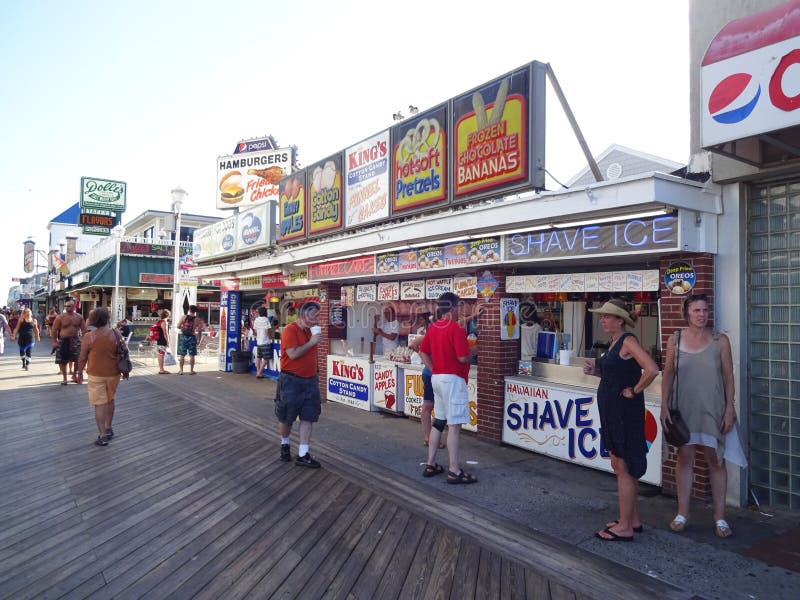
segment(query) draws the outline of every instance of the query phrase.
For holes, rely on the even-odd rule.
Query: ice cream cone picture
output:
[[[501,298],[501,339],[506,340],[519,339],[519,300],[515,298]]]

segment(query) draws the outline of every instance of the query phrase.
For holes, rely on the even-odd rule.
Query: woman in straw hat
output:
[[[586,361],[583,373],[600,376],[600,381],[597,394],[601,425],[601,436],[603,444],[611,456],[611,464],[617,479],[619,502],[619,518],[609,524],[595,535],[603,541],[632,541],[634,532],[642,531],[637,499],[637,480],[644,475],[647,467],[646,455],[647,451],[644,430],[644,391],[659,373],[659,368],[640,344],[634,335],[625,331],[625,327],[634,325],[635,316],[629,313],[623,300],[612,299],[599,308],[589,310],[599,314],[600,325],[611,338],[609,350],[596,362]]]

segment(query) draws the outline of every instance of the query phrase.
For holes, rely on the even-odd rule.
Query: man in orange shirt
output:
[[[281,337],[281,355],[280,362],[281,370],[275,407],[275,413],[278,419],[281,438],[281,461],[291,462],[290,441],[291,430],[295,420],[300,419],[300,442],[295,465],[319,469],[320,463],[309,455],[309,446],[313,423],[318,421],[321,411],[321,404],[317,373],[317,345],[322,339],[321,329],[318,325],[320,306],[315,302],[306,302],[299,308],[297,320],[284,327]]]

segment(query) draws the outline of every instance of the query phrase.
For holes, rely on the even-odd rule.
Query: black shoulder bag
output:
[[[669,444],[678,447],[686,444],[689,440],[689,430],[677,406],[677,399],[679,379],[679,375],[678,371],[679,365],[680,330],[675,332],[674,351],[674,382],[668,408],[671,422],[668,429],[665,429],[664,434],[665,438]]]
[[[117,340],[116,358],[118,371],[124,375],[129,375],[133,369],[130,357],[129,350],[124,340],[116,330],[113,330]]]

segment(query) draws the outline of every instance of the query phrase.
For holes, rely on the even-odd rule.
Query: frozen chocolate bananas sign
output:
[[[504,187],[527,178],[528,149],[526,144],[528,125],[528,90],[529,72],[522,69],[457,98],[453,102],[455,125],[454,158],[454,196],[460,197]]]
[[[447,200],[446,185],[447,170],[446,133],[443,126],[446,122],[446,111],[443,107],[412,120],[406,121],[393,129],[394,170],[393,174],[392,207],[393,213],[428,205],[435,202]]]

